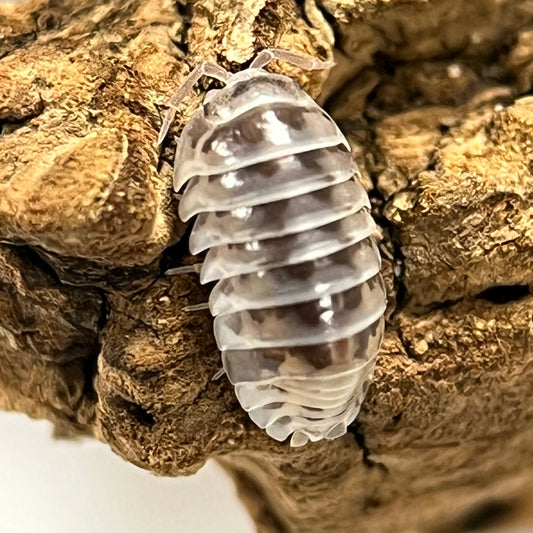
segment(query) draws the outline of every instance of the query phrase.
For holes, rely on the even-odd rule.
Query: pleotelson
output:
[[[216,281],[209,303],[214,319],[214,332],[227,376],[234,386],[239,401],[255,423],[280,442],[292,434],[291,445],[296,446],[322,439],[332,439],[343,435],[357,415],[372,376],[382,335],[386,295],[380,272],[380,257],[372,236],[375,230],[366,193],[356,178],[357,172],[346,140],[332,119],[296,84],[287,77],[252,68],[232,76],[224,89],[209,91],[202,107],[184,129],[177,148],[174,181],[176,191],[185,186],[179,212],[183,221],[197,215],[190,239],[191,253],[208,250],[200,275],[202,283]]]

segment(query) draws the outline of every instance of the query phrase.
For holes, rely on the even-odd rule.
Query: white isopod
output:
[[[201,76],[207,75],[226,83],[223,89],[208,91],[203,104],[183,130],[177,145],[174,176],[175,191],[185,188],[178,210],[183,221],[197,215],[189,241],[192,254],[209,249],[199,274],[201,283],[216,282],[207,305],[214,317],[214,334],[222,356],[223,367],[241,404],[253,421],[273,438],[282,442],[292,434],[291,446],[342,436],[358,413],[372,375],[383,333],[386,292],[380,272],[381,258],[373,237],[376,227],[371,215],[368,196],[356,177],[358,173],[347,141],[332,119],[291,78],[262,70],[273,59],[281,59],[308,70],[326,68],[332,65],[283,50],[263,50],[246,70],[232,74],[216,64],[205,63],[196,67],[172,99],[158,141],[163,141],[179,102]],[[187,266],[169,273],[191,271]]]

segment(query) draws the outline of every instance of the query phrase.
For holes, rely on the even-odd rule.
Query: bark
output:
[[[52,420],[61,434],[92,433],[125,459],[159,475],[175,476],[196,472],[208,458],[216,457],[232,475],[262,533],[466,531],[492,519],[531,520],[518,504],[531,500],[533,389],[532,337],[533,303],[533,97],[528,97],[533,81],[533,3],[520,0],[379,0],[300,2],[292,0],[205,0],[175,3],[169,0],[32,0],[20,5],[0,4],[0,407]],[[375,378],[359,418],[345,438],[292,450],[267,438],[240,409],[227,380],[211,380],[220,365],[208,312],[186,313],[184,306],[207,300],[196,276],[163,277],[166,267],[190,262],[170,183],[174,139],[214,82],[203,81],[198,93],[184,102],[167,143],[160,152],[155,145],[165,101],[194,65],[203,60],[217,61],[234,72],[244,67],[259,49],[273,45],[323,58],[336,57],[332,73],[306,73],[279,63],[272,67],[295,78],[332,113],[350,139],[383,234],[382,248],[390,300],[387,331]]]

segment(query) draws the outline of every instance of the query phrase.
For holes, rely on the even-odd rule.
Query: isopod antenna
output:
[[[232,74],[218,64],[207,62],[203,62],[196,66],[187,77],[183,84],[179,87],[168,103],[169,108],[166,113],[158,138],[158,146],[164,141],[175,115],[176,109],[185,96],[189,93],[202,76],[208,76],[227,84]],[[290,51],[276,48],[262,50],[251,63],[249,68],[254,69],[261,69],[268,65],[272,60],[280,60],[308,71],[327,69],[331,68],[336,64],[332,61],[322,61],[310,56],[302,56]]]
[[[336,64],[332,61],[323,61],[310,56],[302,56],[290,51],[282,49],[273,48],[271,49],[265,49],[260,52],[251,63],[249,68],[253,69],[256,68],[258,69],[263,68],[269,64],[272,60],[280,60],[298,67],[304,70],[310,71],[315,70],[323,70],[331,68]]]
[[[226,84],[232,74],[219,65],[213,63],[205,62],[198,65],[193,69],[184,82],[178,89],[168,102],[169,109],[167,110],[158,138],[158,146],[164,141],[175,115],[176,109],[185,96],[189,93],[202,76],[209,76]]]

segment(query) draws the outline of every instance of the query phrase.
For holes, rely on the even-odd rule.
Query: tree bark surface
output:
[[[0,407],[53,421],[60,435],[88,433],[105,442],[121,457],[160,476],[191,475],[213,457],[230,472],[261,533],[339,533],[458,532],[483,526],[488,517],[527,521],[519,502],[531,501],[533,462],[533,295],[533,96],[533,2],[526,0],[327,0],[300,2],[293,0],[122,0],[34,0],[0,7]],[[271,45],[337,62],[332,72],[305,72],[278,62],[271,67],[293,77],[332,114],[350,140],[383,235],[381,246],[389,295],[388,324],[374,382],[351,433],[340,439],[293,449],[269,439],[240,408],[227,379],[211,380],[220,365],[208,312],[184,312],[186,306],[206,301],[207,293],[195,275],[164,277],[166,268],[191,262],[170,183],[175,138],[214,83],[206,79],[181,107],[167,142],[160,151],[155,144],[166,102],[190,70],[202,60],[215,61],[234,71],[245,68],[257,51]]]

